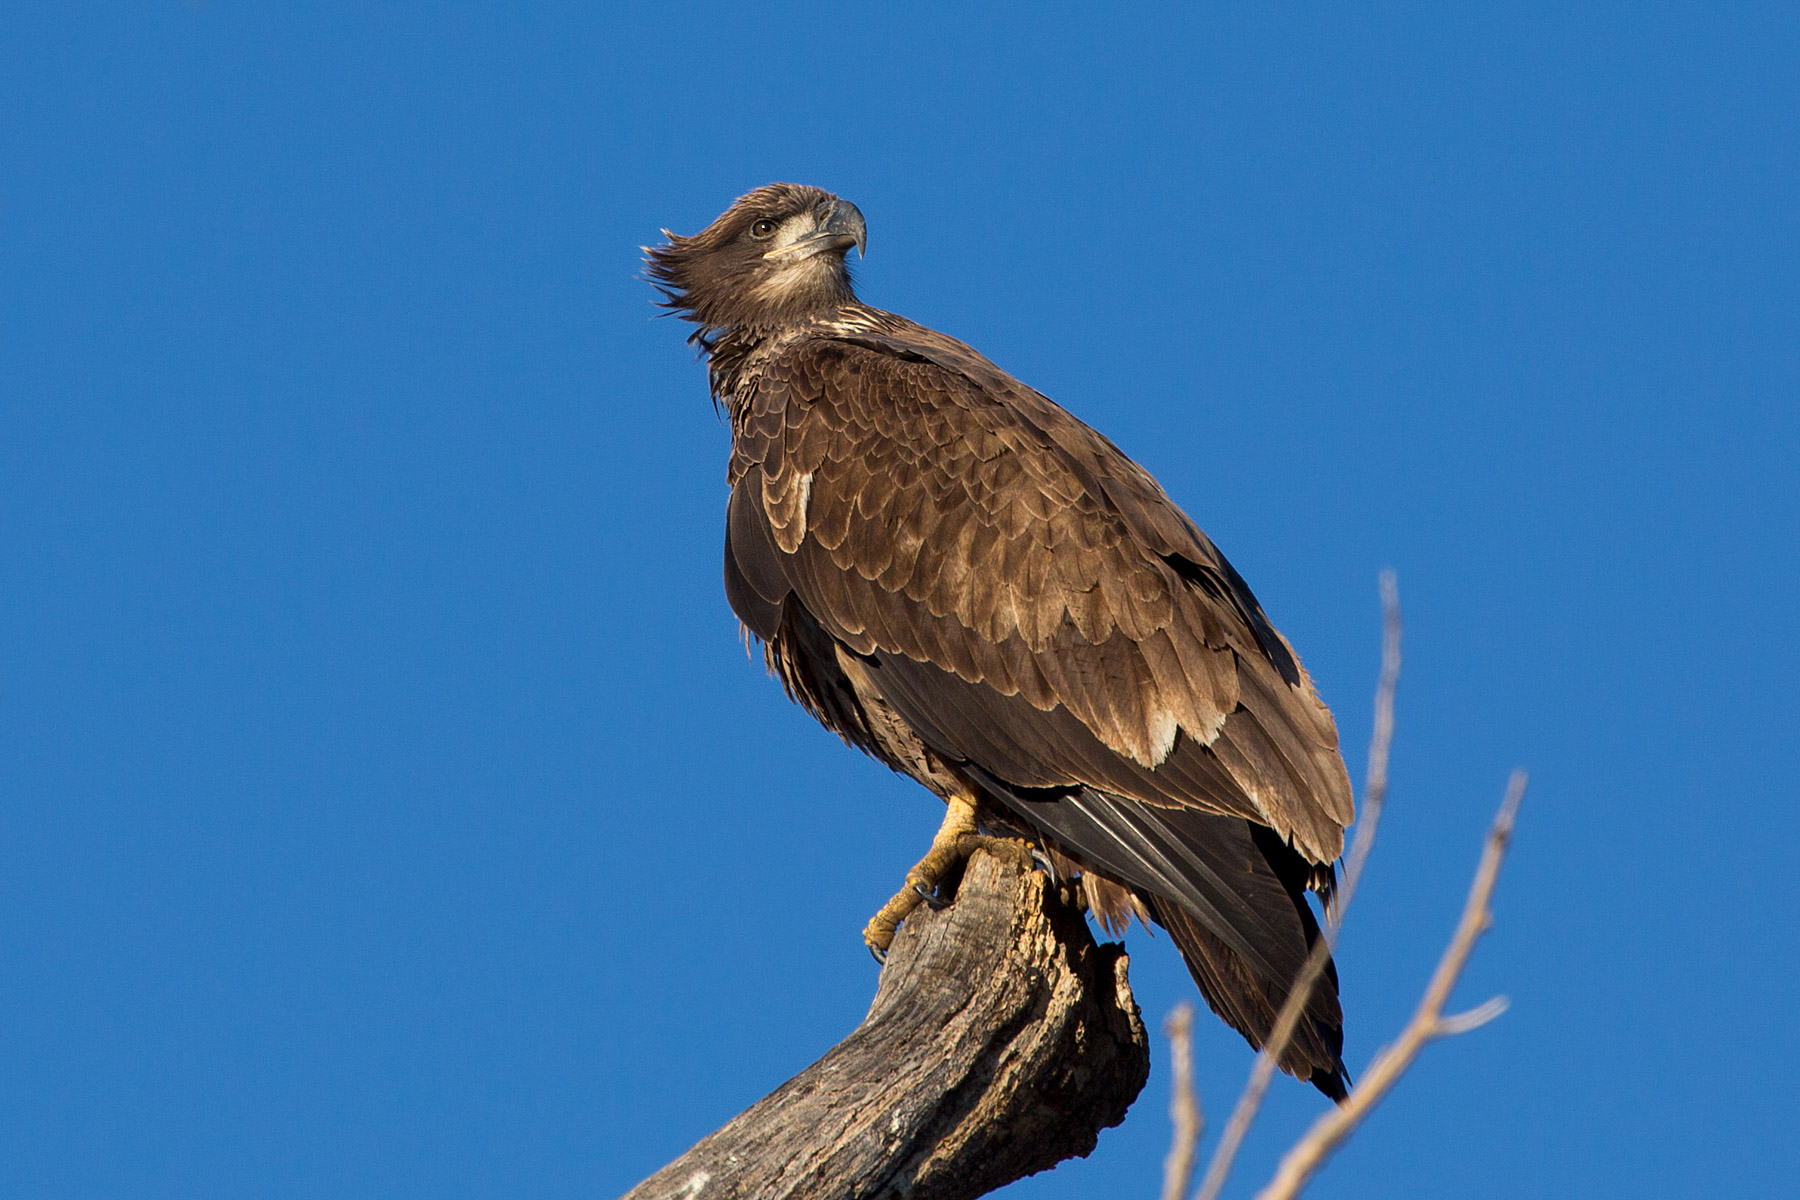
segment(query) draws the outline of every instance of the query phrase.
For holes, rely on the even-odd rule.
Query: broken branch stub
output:
[[[910,916],[892,947],[870,1012],[858,1028],[817,1062],[629,1192],[624,1200],[760,1200],[907,1196],[911,1200],[969,1200],[1094,1149],[1099,1130],[1119,1123],[1148,1078],[1148,1039],[1127,981],[1123,947],[1095,944],[1081,909],[1065,903],[1022,846],[1013,842],[973,855],[951,906]]]

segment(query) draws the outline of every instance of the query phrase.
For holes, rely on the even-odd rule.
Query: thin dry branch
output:
[[[1270,1183],[1258,1194],[1258,1200],[1287,1200],[1295,1196],[1386,1095],[1421,1052],[1430,1042],[1471,1031],[1500,1015],[1507,1008],[1505,997],[1496,997],[1467,1012],[1446,1017],[1442,1011],[1478,939],[1492,923],[1490,900],[1512,833],[1517,810],[1525,792],[1526,774],[1516,770],[1491,828],[1459,924],[1428,985],[1416,1012],[1396,1041],[1377,1055],[1365,1072],[1361,1083],[1344,1103],[1319,1118],[1304,1137],[1287,1152]]]
[[[1165,1022],[1164,1031],[1171,1044],[1171,1090],[1170,1113],[1173,1131],[1171,1148],[1165,1161],[1164,1178],[1161,1200],[1182,1200],[1190,1184],[1197,1146],[1204,1123],[1192,1077],[1191,1035],[1194,1010],[1192,1005],[1184,1002],[1175,1008]]]
[[[1387,793],[1389,757],[1394,729],[1394,703],[1400,671],[1403,622],[1394,572],[1382,571],[1379,584],[1383,613],[1383,651],[1374,704],[1374,717],[1361,816],[1327,915],[1328,920],[1301,969],[1264,1046],[1254,1062],[1249,1077],[1209,1163],[1195,1200],[1217,1200],[1271,1081],[1277,1062],[1291,1039],[1312,992],[1336,944],[1345,913],[1355,893],[1373,845]]]

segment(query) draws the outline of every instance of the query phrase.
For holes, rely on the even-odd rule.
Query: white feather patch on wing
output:
[[[804,538],[808,523],[808,509],[814,473],[809,471],[802,475],[798,481],[799,496],[797,506],[798,531],[795,542]]]
[[[1156,707],[1147,712],[1151,754],[1150,767],[1159,766],[1167,759],[1173,748],[1179,728],[1179,723],[1174,713],[1165,708]]]

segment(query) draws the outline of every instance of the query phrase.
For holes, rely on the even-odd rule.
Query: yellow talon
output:
[[[899,925],[929,897],[937,891],[941,882],[973,852],[987,841],[977,831],[976,804],[972,799],[954,797],[948,800],[946,815],[927,853],[906,875],[907,887],[890,898],[869,921],[863,932],[863,938],[877,959],[884,961]]]

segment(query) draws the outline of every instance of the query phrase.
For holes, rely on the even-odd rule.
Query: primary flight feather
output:
[[[1259,1047],[1319,931],[1305,892],[1328,893],[1354,807],[1333,721],[1297,657],[1229,562],[1149,474],[1098,433],[961,342],[857,300],[844,257],[866,243],[865,219],[855,206],[817,188],[776,183],[744,195],[704,231],[648,250],[648,273],[674,309],[697,324],[713,391],[732,429],[724,574],[728,600],[791,695],[831,731],[945,798],[950,809],[932,851],[864,933],[875,952],[981,830],[1031,838],[1060,870],[1080,878],[1091,909],[1112,929],[1143,916],[1168,930],[1211,1009]],[[1327,970],[1280,1065],[1337,1100],[1347,1092],[1335,966]]]

